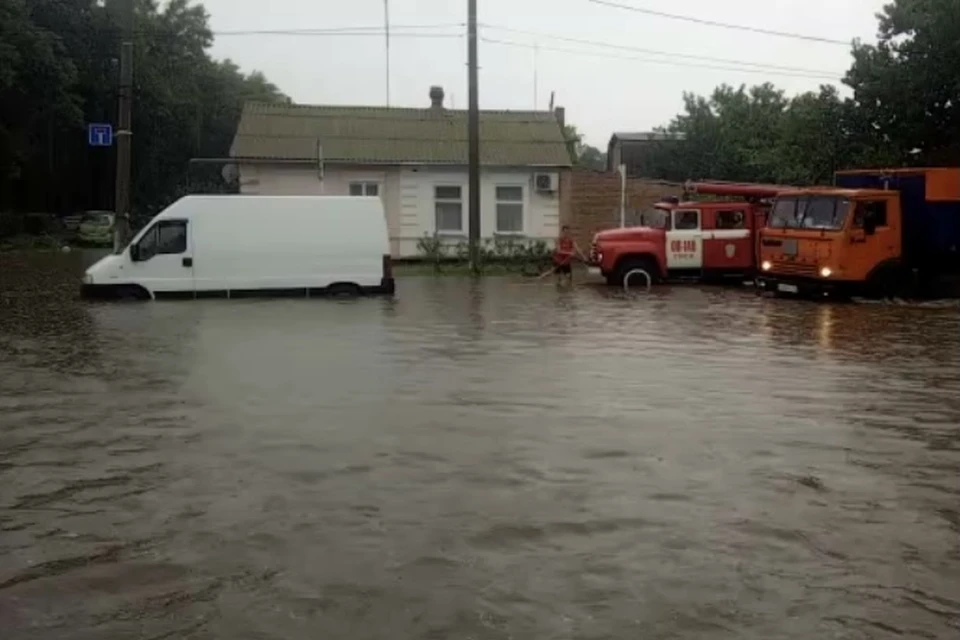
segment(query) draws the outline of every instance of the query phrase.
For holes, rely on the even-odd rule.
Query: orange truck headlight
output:
[[[772,268],[772,263],[768,260],[763,260],[761,264],[761,269],[764,271],[770,271]]]

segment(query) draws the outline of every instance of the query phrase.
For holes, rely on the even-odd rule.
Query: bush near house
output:
[[[541,240],[510,236],[483,239],[478,248],[478,263],[481,271],[489,271],[491,267],[496,267],[498,271],[514,272],[528,274],[538,274],[550,264],[552,251],[547,242]],[[418,242],[418,250],[424,263],[432,265],[434,272],[461,271],[469,268],[469,244],[465,239],[452,243],[445,241],[443,237],[436,234],[425,234]]]

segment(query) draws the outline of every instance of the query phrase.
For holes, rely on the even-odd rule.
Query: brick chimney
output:
[[[561,128],[565,127],[565,108],[561,106],[557,106],[554,110],[555,116],[561,127]]]
[[[431,101],[431,108],[441,110],[443,109],[444,93],[442,86],[432,86],[430,89],[429,94]]]

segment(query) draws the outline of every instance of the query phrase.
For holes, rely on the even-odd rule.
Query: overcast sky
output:
[[[556,104],[566,107],[568,122],[576,125],[590,143],[604,148],[612,131],[643,131],[668,122],[681,108],[684,90],[707,94],[718,84],[773,82],[791,94],[813,89],[823,82],[837,83],[850,64],[849,46],[784,38],[668,19],[583,0],[478,0],[481,38],[502,42],[480,42],[480,104],[483,109],[523,109],[546,108],[554,91]],[[217,32],[213,54],[234,60],[245,71],[259,70],[299,103],[381,105],[386,102],[384,0],[203,0],[215,31],[368,28],[377,32],[369,35],[231,35]],[[466,0],[389,0],[390,21],[395,35],[391,40],[391,105],[420,107],[429,104],[428,90],[431,83],[444,86],[448,107],[466,108]],[[885,0],[603,0],[608,2],[722,22],[846,41],[856,38],[874,41],[877,14]],[[803,69],[826,77],[794,77],[773,69],[749,72],[720,68],[735,66],[721,59]],[[706,58],[702,60],[656,55],[636,48]],[[440,37],[412,37],[400,34],[427,34]]]

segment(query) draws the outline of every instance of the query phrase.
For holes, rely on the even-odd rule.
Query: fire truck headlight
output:
[[[831,268],[827,267],[823,267],[820,269],[820,273],[821,277],[825,278],[829,278],[832,274],[833,273]]]
[[[772,268],[772,264],[769,260],[764,260],[761,264],[761,269],[764,271],[770,271]]]

